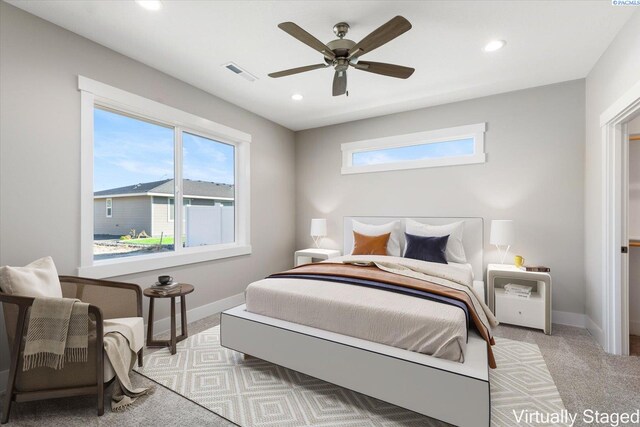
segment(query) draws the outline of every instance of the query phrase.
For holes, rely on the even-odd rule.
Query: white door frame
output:
[[[629,355],[629,304],[628,269],[628,254],[622,255],[621,246],[628,246],[627,214],[628,182],[628,136],[626,123],[640,111],[640,81],[604,112],[599,119],[602,132],[603,199],[603,236],[603,282],[604,288],[603,297],[603,328],[605,351],[615,354]]]

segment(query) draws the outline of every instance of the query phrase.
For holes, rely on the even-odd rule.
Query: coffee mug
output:
[[[522,256],[518,255],[517,254],[514,258],[514,262],[515,266],[519,268],[523,267],[525,260]]]
[[[167,275],[160,275],[162,276],[158,276],[158,282],[162,284],[167,284],[173,281],[173,279],[171,276]]]

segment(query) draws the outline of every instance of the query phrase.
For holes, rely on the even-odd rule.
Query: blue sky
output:
[[[473,138],[434,143],[429,143],[405,147],[391,148],[353,153],[352,164],[355,166],[379,164],[434,158],[450,157],[455,156],[470,155],[474,155],[474,142]]]
[[[94,191],[126,186],[144,182],[172,179],[174,175],[173,171],[174,157],[173,129],[96,108],[94,114]],[[233,146],[190,134],[183,133],[183,178],[189,179],[234,184],[234,150]]]

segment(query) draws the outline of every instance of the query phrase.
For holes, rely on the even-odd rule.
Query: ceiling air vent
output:
[[[252,82],[258,79],[256,77],[238,65],[232,62],[230,62],[225,64],[222,66],[229,70],[235,74],[240,76],[251,82]]]

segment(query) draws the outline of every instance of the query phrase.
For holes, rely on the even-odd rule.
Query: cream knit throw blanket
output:
[[[23,371],[40,367],[47,367],[55,369],[63,369],[65,361],[74,362],[86,362],[88,351],[88,308],[89,304],[83,303],[76,299],[60,298],[35,298],[31,307],[26,342],[23,357]]]
[[[147,388],[141,387],[137,388],[132,385],[129,375],[136,360],[136,353],[130,348],[128,339],[121,332],[109,332],[104,337],[104,348],[111,364],[116,374],[117,380],[113,388],[111,406],[112,410],[117,411],[122,411],[127,409],[135,403],[139,403],[138,398],[151,394],[156,390],[152,387]]]

